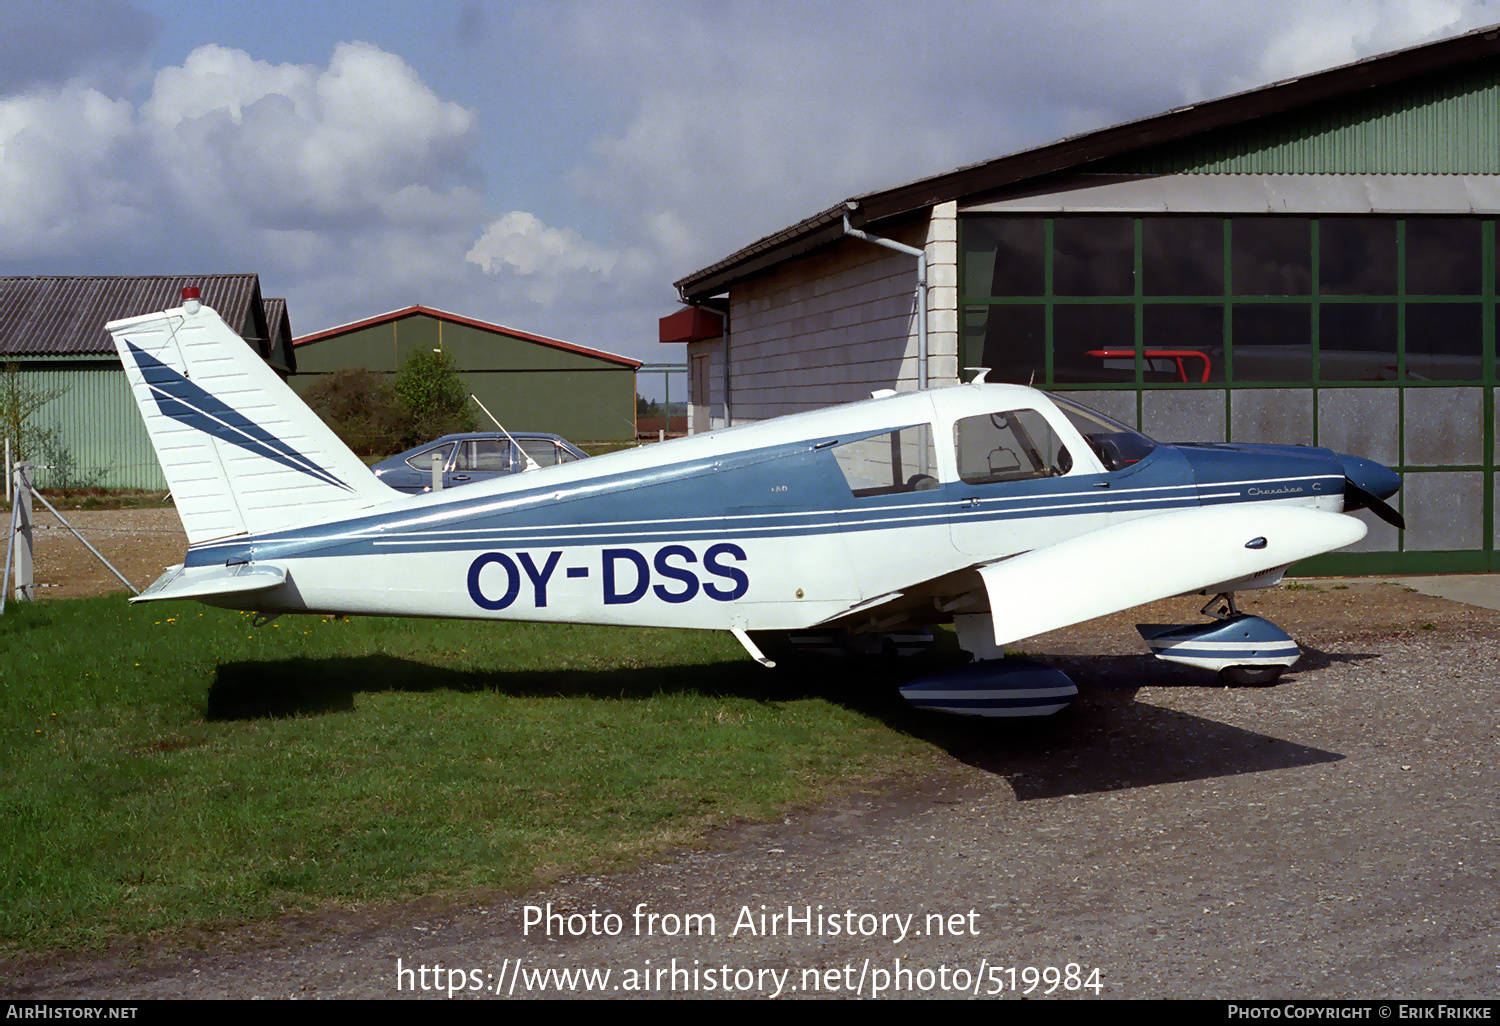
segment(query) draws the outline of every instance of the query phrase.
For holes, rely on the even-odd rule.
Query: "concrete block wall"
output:
[[[915,390],[918,385],[916,258],[857,239],[847,239],[831,250],[785,264],[773,274],[734,286],[730,296],[731,415],[735,424],[864,399],[877,389]],[[957,204],[943,204],[925,221],[880,234],[903,244],[926,248],[928,263],[929,387],[957,381]],[[717,410],[722,402],[722,350],[716,342],[709,401]]]

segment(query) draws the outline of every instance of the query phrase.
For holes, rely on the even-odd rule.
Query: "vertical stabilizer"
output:
[[[379,480],[212,309],[201,305],[194,289],[185,289],[183,306],[107,324],[191,544],[304,524],[347,515],[394,500],[399,495]]]

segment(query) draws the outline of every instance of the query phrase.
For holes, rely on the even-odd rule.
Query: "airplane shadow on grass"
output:
[[[226,721],[351,712],[356,693],[453,691],[463,693],[496,692],[521,697],[578,697],[635,700],[676,693],[745,698],[771,703],[821,697],[875,717],[891,728],[938,746],[958,760],[1008,780],[1019,801],[1127,789],[1339,761],[1343,756],[1136,699],[1140,688],[1220,689],[1218,677],[1162,662],[1149,655],[1048,657],[1079,684],[1080,698],[1062,713],[1042,718],[998,719],[953,716],[914,709],[899,696],[899,686],[954,661],[949,652],[906,660],[794,658],[783,652],[773,672],[745,660],[696,665],[595,670],[456,670],[386,655],[221,664],[207,698],[208,719]],[[1308,651],[1282,682],[1291,685],[1301,673],[1379,656]]]

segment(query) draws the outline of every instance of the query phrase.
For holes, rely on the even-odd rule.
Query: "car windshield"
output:
[[[1054,394],[1049,397],[1089,444],[1107,470],[1114,471],[1138,462],[1154,450],[1159,443],[1142,433],[1063,396]]]

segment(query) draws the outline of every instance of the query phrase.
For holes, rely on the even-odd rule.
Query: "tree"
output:
[[[37,424],[37,414],[50,403],[66,394],[64,387],[40,388],[31,385],[15,363],[7,365],[0,379],[0,435],[10,439],[12,462],[30,461],[48,470],[37,478],[50,487],[62,489],[95,487],[104,474],[102,467],[86,473],[81,472],[59,426],[42,427]]]
[[[384,375],[361,368],[345,368],[322,377],[310,387],[305,396],[306,403],[361,458],[384,457],[402,450],[411,425],[411,416]]]
[[[475,418],[466,392],[450,357],[441,351],[420,349],[412,351],[395,381],[395,392],[411,418],[403,449],[445,434],[475,430]]]
[[[56,427],[42,428],[35,423],[35,415],[49,403],[65,394],[66,390],[61,388],[43,389],[31,386],[21,375],[18,365],[12,363],[7,365],[0,381],[0,435],[11,439],[11,458],[17,462],[28,460],[40,462],[49,451],[61,445],[60,429]]]

